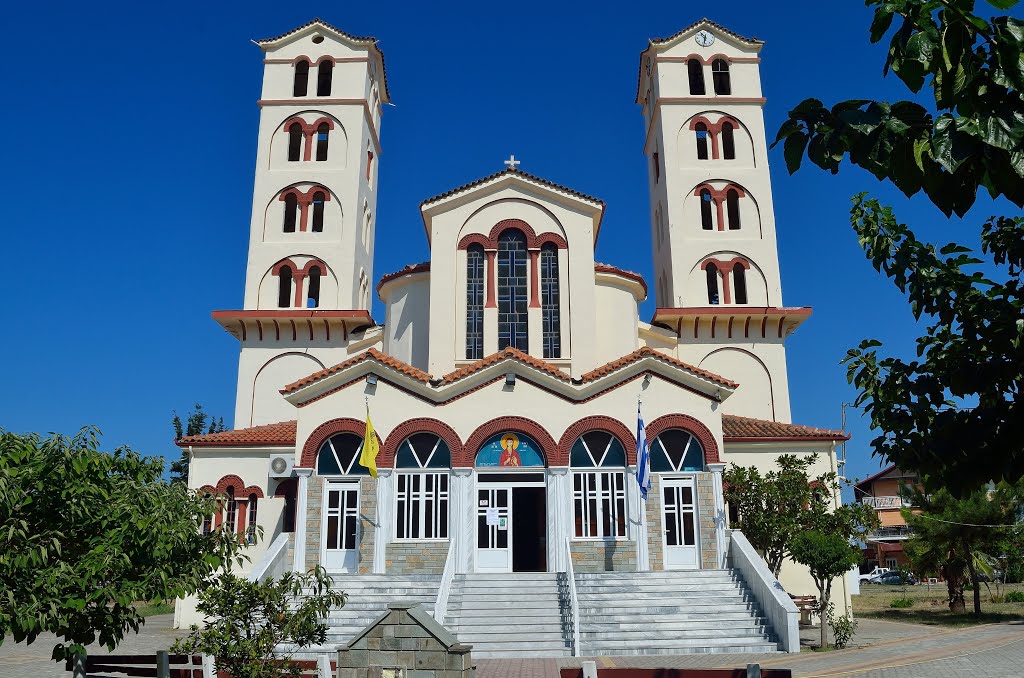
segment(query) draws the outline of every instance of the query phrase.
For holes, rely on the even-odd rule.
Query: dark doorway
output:
[[[514,538],[512,559],[514,572],[546,572],[546,487],[514,487],[512,491],[513,495],[513,529]]]

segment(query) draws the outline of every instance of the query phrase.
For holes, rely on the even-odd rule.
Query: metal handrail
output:
[[[570,606],[572,618],[573,640],[573,656],[581,656],[580,649],[579,622],[580,624],[578,596],[576,586],[573,566],[571,556],[571,538],[567,537],[565,541],[567,561],[567,572],[568,586],[570,598]]]
[[[445,564],[438,590],[433,613],[434,620],[443,626],[449,599],[451,586],[454,575],[454,554],[455,540],[451,538]]]

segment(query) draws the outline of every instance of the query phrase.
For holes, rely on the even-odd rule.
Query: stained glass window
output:
[[[542,317],[543,358],[561,358],[560,301],[558,251],[554,244],[549,243],[543,246],[540,253],[540,274]]]
[[[669,429],[658,435],[650,445],[650,460],[652,472],[703,471],[705,466],[704,450],[701,444],[690,432],[680,429]]]
[[[528,259],[525,236],[520,230],[510,229],[505,231],[499,236],[497,258],[498,312],[498,350],[512,346],[523,351],[528,351],[527,283]]]
[[[479,359],[483,357],[484,275],[484,251],[480,245],[473,245],[467,249],[467,309],[466,332],[466,359]]]

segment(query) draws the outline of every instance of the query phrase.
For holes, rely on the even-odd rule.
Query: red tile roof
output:
[[[383,353],[373,348],[369,348],[364,352],[334,366],[326,368],[285,386],[280,392],[284,394],[291,393],[329,376],[361,362],[372,359],[396,370],[419,381],[426,383],[430,381],[430,375],[398,359]]]
[[[597,198],[517,169],[509,168],[447,191],[443,193],[427,199],[421,202],[421,208],[431,203],[442,200],[491,181],[505,175],[515,175],[556,190],[562,191],[581,199],[599,204],[603,210],[605,206],[604,201]]]
[[[593,381],[610,374],[628,365],[648,357],[652,357],[671,365],[726,387],[736,389],[739,384],[713,373],[683,362],[649,347],[643,347],[632,353],[610,362],[587,373],[583,374],[581,378],[583,382]]]
[[[504,349],[464,367],[455,370],[445,375],[441,380],[441,384],[449,384],[459,380],[483,369],[507,359],[514,359],[540,370],[554,377],[567,382],[572,381],[571,376],[550,363],[529,355],[518,349],[510,347]]]
[[[840,431],[831,430],[726,414],[722,414],[723,434],[726,441],[741,441],[762,439],[813,440],[848,440],[850,436]]]
[[[653,38],[649,41],[653,44],[663,44],[671,41],[683,34],[702,24],[707,25],[717,30],[741,41],[751,44],[764,44],[763,41],[755,37],[747,37],[740,35],[705,17],[697,21],[669,36],[660,38]]]
[[[383,285],[392,280],[406,275],[430,271],[430,262],[423,262],[418,264],[408,265],[398,271],[384,275],[377,284],[376,289],[378,293]]]
[[[599,263],[595,263],[595,272],[615,274],[635,281],[640,284],[643,288],[645,296],[648,292],[648,287],[642,275],[607,264]]]
[[[296,421],[292,420],[253,427],[208,434],[184,437],[176,442],[177,446],[212,447],[256,447],[294,445],[296,440]]]

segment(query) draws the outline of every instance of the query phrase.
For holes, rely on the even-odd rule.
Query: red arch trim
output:
[[[310,269],[314,266],[319,266],[321,269],[321,274],[322,276],[326,275],[328,269],[325,263],[321,260],[317,258],[312,258],[307,262],[299,272],[300,275],[304,277],[309,274]]]
[[[717,202],[726,198],[728,191],[734,190],[738,193],[738,197],[746,197],[746,193],[741,187],[731,183],[727,183],[723,188],[717,189],[707,183],[703,183],[694,188],[693,194],[696,198],[700,196],[701,191],[706,190],[710,193],[713,199]]]
[[[304,444],[298,468],[314,468],[317,454],[321,445],[334,434],[345,432],[353,433],[363,437],[365,433],[366,423],[362,421],[350,418],[337,418],[323,423],[312,432]],[[378,444],[380,444],[380,438],[377,434]]]
[[[498,238],[503,231],[514,228],[523,232],[526,238],[527,249],[538,249],[544,244],[551,242],[561,249],[567,248],[567,242],[562,236],[556,233],[548,232],[538,235],[534,229],[525,221],[513,218],[500,221],[492,227],[488,235],[476,233],[468,234],[459,240],[458,249],[466,249],[473,244],[478,244],[489,250],[496,250]]]
[[[300,125],[304,134],[309,135],[313,134],[321,124],[327,124],[329,129],[333,130],[335,127],[334,120],[326,116],[322,116],[313,122],[309,123],[305,122],[301,117],[293,116],[284,122],[282,128],[287,131],[295,124]]]
[[[308,205],[312,202],[314,194],[318,192],[323,192],[325,202],[331,201],[331,190],[321,184],[315,184],[304,192],[294,187],[289,188],[279,193],[278,201],[285,201],[288,194],[294,194],[299,205]]]
[[[235,498],[238,499],[247,500],[250,495],[254,495],[258,498],[264,498],[263,490],[258,486],[246,486],[244,482],[239,476],[233,474],[229,474],[224,476],[217,482],[216,486],[204,485],[197,490],[204,493],[224,495],[229,488],[234,490]]]
[[[295,263],[290,259],[284,259],[275,264],[271,270],[272,275],[280,275],[280,271],[284,268],[289,268],[292,272],[293,276],[300,270]]]
[[[389,434],[382,448],[378,463],[379,467],[394,468],[397,450],[403,441],[413,434],[423,432],[433,433],[446,442],[450,449],[453,462],[457,459],[461,459],[463,454],[463,444],[457,433],[450,426],[438,420],[429,418],[415,418],[402,423]]]
[[[705,65],[711,65],[715,59],[722,59],[731,64],[733,60],[732,57],[725,54],[719,53],[708,56],[710,57],[705,58],[698,54],[694,53],[683,58],[683,60],[687,62],[692,59],[696,59]]]
[[[718,445],[712,433],[703,423],[691,416],[683,414],[668,414],[656,419],[646,426],[646,435],[651,441],[667,429],[683,429],[694,435],[702,445],[705,453],[705,464],[720,463],[720,454]]]
[[[612,434],[622,443],[625,448],[627,464],[636,465],[636,439],[632,432],[620,421],[604,415],[595,415],[580,419],[568,427],[559,440],[557,459],[552,458],[552,465],[565,466],[569,465],[572,446],[582,434],[592,430],[602,430]]]
[[[484,234],[474,233],[465,236],[460,240],[457,247],[461,250],[466,249],[475,244],[482,246],[486,249],[489,248],[493,249],[494,245]]]
[[[484,442],[492,436],[503,431],[519,431],[530,437],[541,446],[541,452],[547,465],[551,465],[551,460],[557,453],[557,446],[551,435],[541,426],[531,419],[515,416],[508,416],[495,419],[480,426],[471,434],[458,458],[453,456],[453,468],[459,468],[474,467],[475,457]]]

